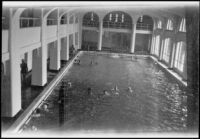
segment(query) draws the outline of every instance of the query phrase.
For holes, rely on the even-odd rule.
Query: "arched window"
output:
[[[39,22],[41,21],[40,16],[41,16],[37,9],[30,8],[25,10],[24,10],[21,15],[20,18],[20,28],[32,27],[36,27],[40,26],[41,23]]]
[[[103,22],[103,27],[106,28],[112,28],[123,29],[121,28],[127,29],[131,29],[132,27],[132,20],[130,16],[128,14],[121,11],[114,11],[109,13],[104,17]]]
[[[83,26],[92,27],[98,27],[99,25],[99,18],[97,14],[93,12],[89,12],[85,14],[83,18]]]
[[[5,30],[9,29],[9,9],[7,8],[3,8],[2,13],[2,29]]]
[[[57,15],[56,11],[54,11],[50,13],[47,18],[47,24],[48,26],[57,25],[58,23]]]
[[[186,23],[185,18],[182,18],[181,23],[179,29],[180,32],[186,32]]]
[[[160,43],[160,36],[158,34],[155,39],[155,55],[158,56],[159,55]]]
[[[116,14],[115,18],[115,22],[118,22],[118,14]]]
[[[71,17],[70,15],[69,24],[73,24],[74,22],[74,16],[72,15]]]
[[[171,39],[170,38],[166,38],[164,42],[163,56],[164,57],[162,57],[165,62],[168,63],[169,63],[170,56],[171,50]]]
[[[63,15],[61,18],[60,23],[61,24],[67,24],[67,16]]]
[[[124,14],[122,14],[122,19],[121,20],[123,24],[124,21]]]
[[[158,20],[157,24],[157,28],[160,29],[162,28],[162,24],[161,20]]]
[[[185,62],[186,54],[186,44],[183,42],[178,42],[176,48],[175,59],[174,63],[174,67],[178,69],[179,71],[183,72]]]
[[[137,21],[136,29],[139,30],[147,30],[152,31],[153,29],[153,20],[150,16],[144,15],[143,15],[139,17]]]
[[[112,19],[112,13],[110,13],[109,17],[109,21],[113,20]]]
[[[173,24],[171,19],[168,19],[167,24],[167,25],[166,29],[169,30],[173,30]]]

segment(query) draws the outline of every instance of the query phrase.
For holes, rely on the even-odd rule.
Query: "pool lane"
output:
[[[163,71],[154,61],[147,57],[139,57],[135,58],[108,54],[86,53],[80,57],[80,65],[74,64],[61,81],[68,82],[69,80],[72,84],[72,88],[66,92],[67,94],[71,93],[72,95],[68,97],[65,106],[65,122],[63,127],[59,127],[59,106],[57,102],[58,98],[58,94],[61,82],[60,82],[46,101],[49,111],[47,112],[42,110],[40,117],[32,117],[30,121],[24,126],[24,132],[33,132],[33,126],[37,128],[36,132],[41,131],[55,131],[64,132],[74,130],[97,130],[101,131],[110,130],[129,132],[137,131],[140,132],[184,132],[186,129],[187,105],[187,98],[186,93],[183,87],[179,85],[176,81]],[[88,87],[92,87],[92,96],[88,97],[85,97]],[[119,90],[118,92],[112,90],[116,85]],[[106,95],[101,95],[104,90],[108,91]],[[127,91],[130,86],[133,92]]]

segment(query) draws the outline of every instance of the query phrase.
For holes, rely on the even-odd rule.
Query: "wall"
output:
[[[123,50],[128,51],[130,50],[131,34],[129,33],[124,33],[108,32],[104,32],[102,42],[102,47],[113,48],[119,49]]]
[[[82,36],[83,34],[82,39],[83,41],[90,42],[96,42],[97,44],[98,40],[98,35],[99,33],[95,31],[87,30],[83,30]]]
[[[22,28],[18,30],[17,34],[21,34],[19,35],[17,35],[16,38],[16,47],[22,47],[30,45],[35,43],[39,43],[40,41],[40,27],[32,27],[30,28]],[[30,38],[32,39],[27,39],[27,36]]]
[[[186,12],[186,27],[187,33],[186,31],[187,43],[187,73],[188,81],[187,79],[188,85],[188,96],[187,100],[188,104],[188,110],[187,125],[189,130],[194,130],[198,132],[199,124],[199,6],[194,6],[196,7],[187,7]]]
[[[8,30],[2,30],[2,53],[7,53],[8,51]]]
[[[69,36],[69,49],[72,45],[73,44],[74,46],[73,42],[74,36],[75,35],[71,34]]]
[[[67,34],[67,25],[66,24],[64,25],[60,25],[59,32],[60,32],[60,36],[66,36]]]
[[[148,51],[148,46],[150,38],[151,40],[151,35],[145,34],[136,34],[135,45],[135,52],[140,51]]]

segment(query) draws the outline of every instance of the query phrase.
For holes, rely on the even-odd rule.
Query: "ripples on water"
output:
[[[93,129],[102,130],[112,129],[122,131],[156,131],[167,132],[165,131],[181,132],[186,129],[187,106],[186,108],[187,98],[184,89],[180,86],[164,72],[150,59],[138,58],[135,62],[129,58],[114,58],[106,56],[96,55],[83,55],[81,58],[81,66],[74,65],[63,79],[64,82],[70,80],[72,83],[72,89],[66,93],[72,92],[72,95],[66,100],[65,115],[65,123],[63,129],[64,131],[69,130]],[[54,90],[52,94],[47,98],[46,103],[48,103],[49,111],[51,112],[42,112],[41,116],[37,118],[32,118],[26,126],[28,127],[23,131],[29,131],[31,126],[34,125],[40,130],[60,130],[58,123],[58,103],[57,105],[59,85]],[[93,95],[90,97],[84,97],[88,87],[92,88]],[[116,84],[119,89],[119,95],[117,95],[111,90]],[[107,90],[110,95],[102,95],[103,90]],[[133,89],[133,93],[128,92],[127,90],[129,86]],[[97,64],[90,65],[91,58]]]

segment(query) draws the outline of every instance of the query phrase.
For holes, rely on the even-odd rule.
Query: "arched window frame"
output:
[[[179,31],[182,32],[186,32],[186,22],[185,18],[182,18],[181,21],[179,28]]]
[[[169,30],[173,30],[173,24],[171,19],[168,19],[167,24],[167,25],[166,29]]]
[[[162,21],[160,20],[158,20],[157,24],[157,28],[160,29],[162,29]]]

